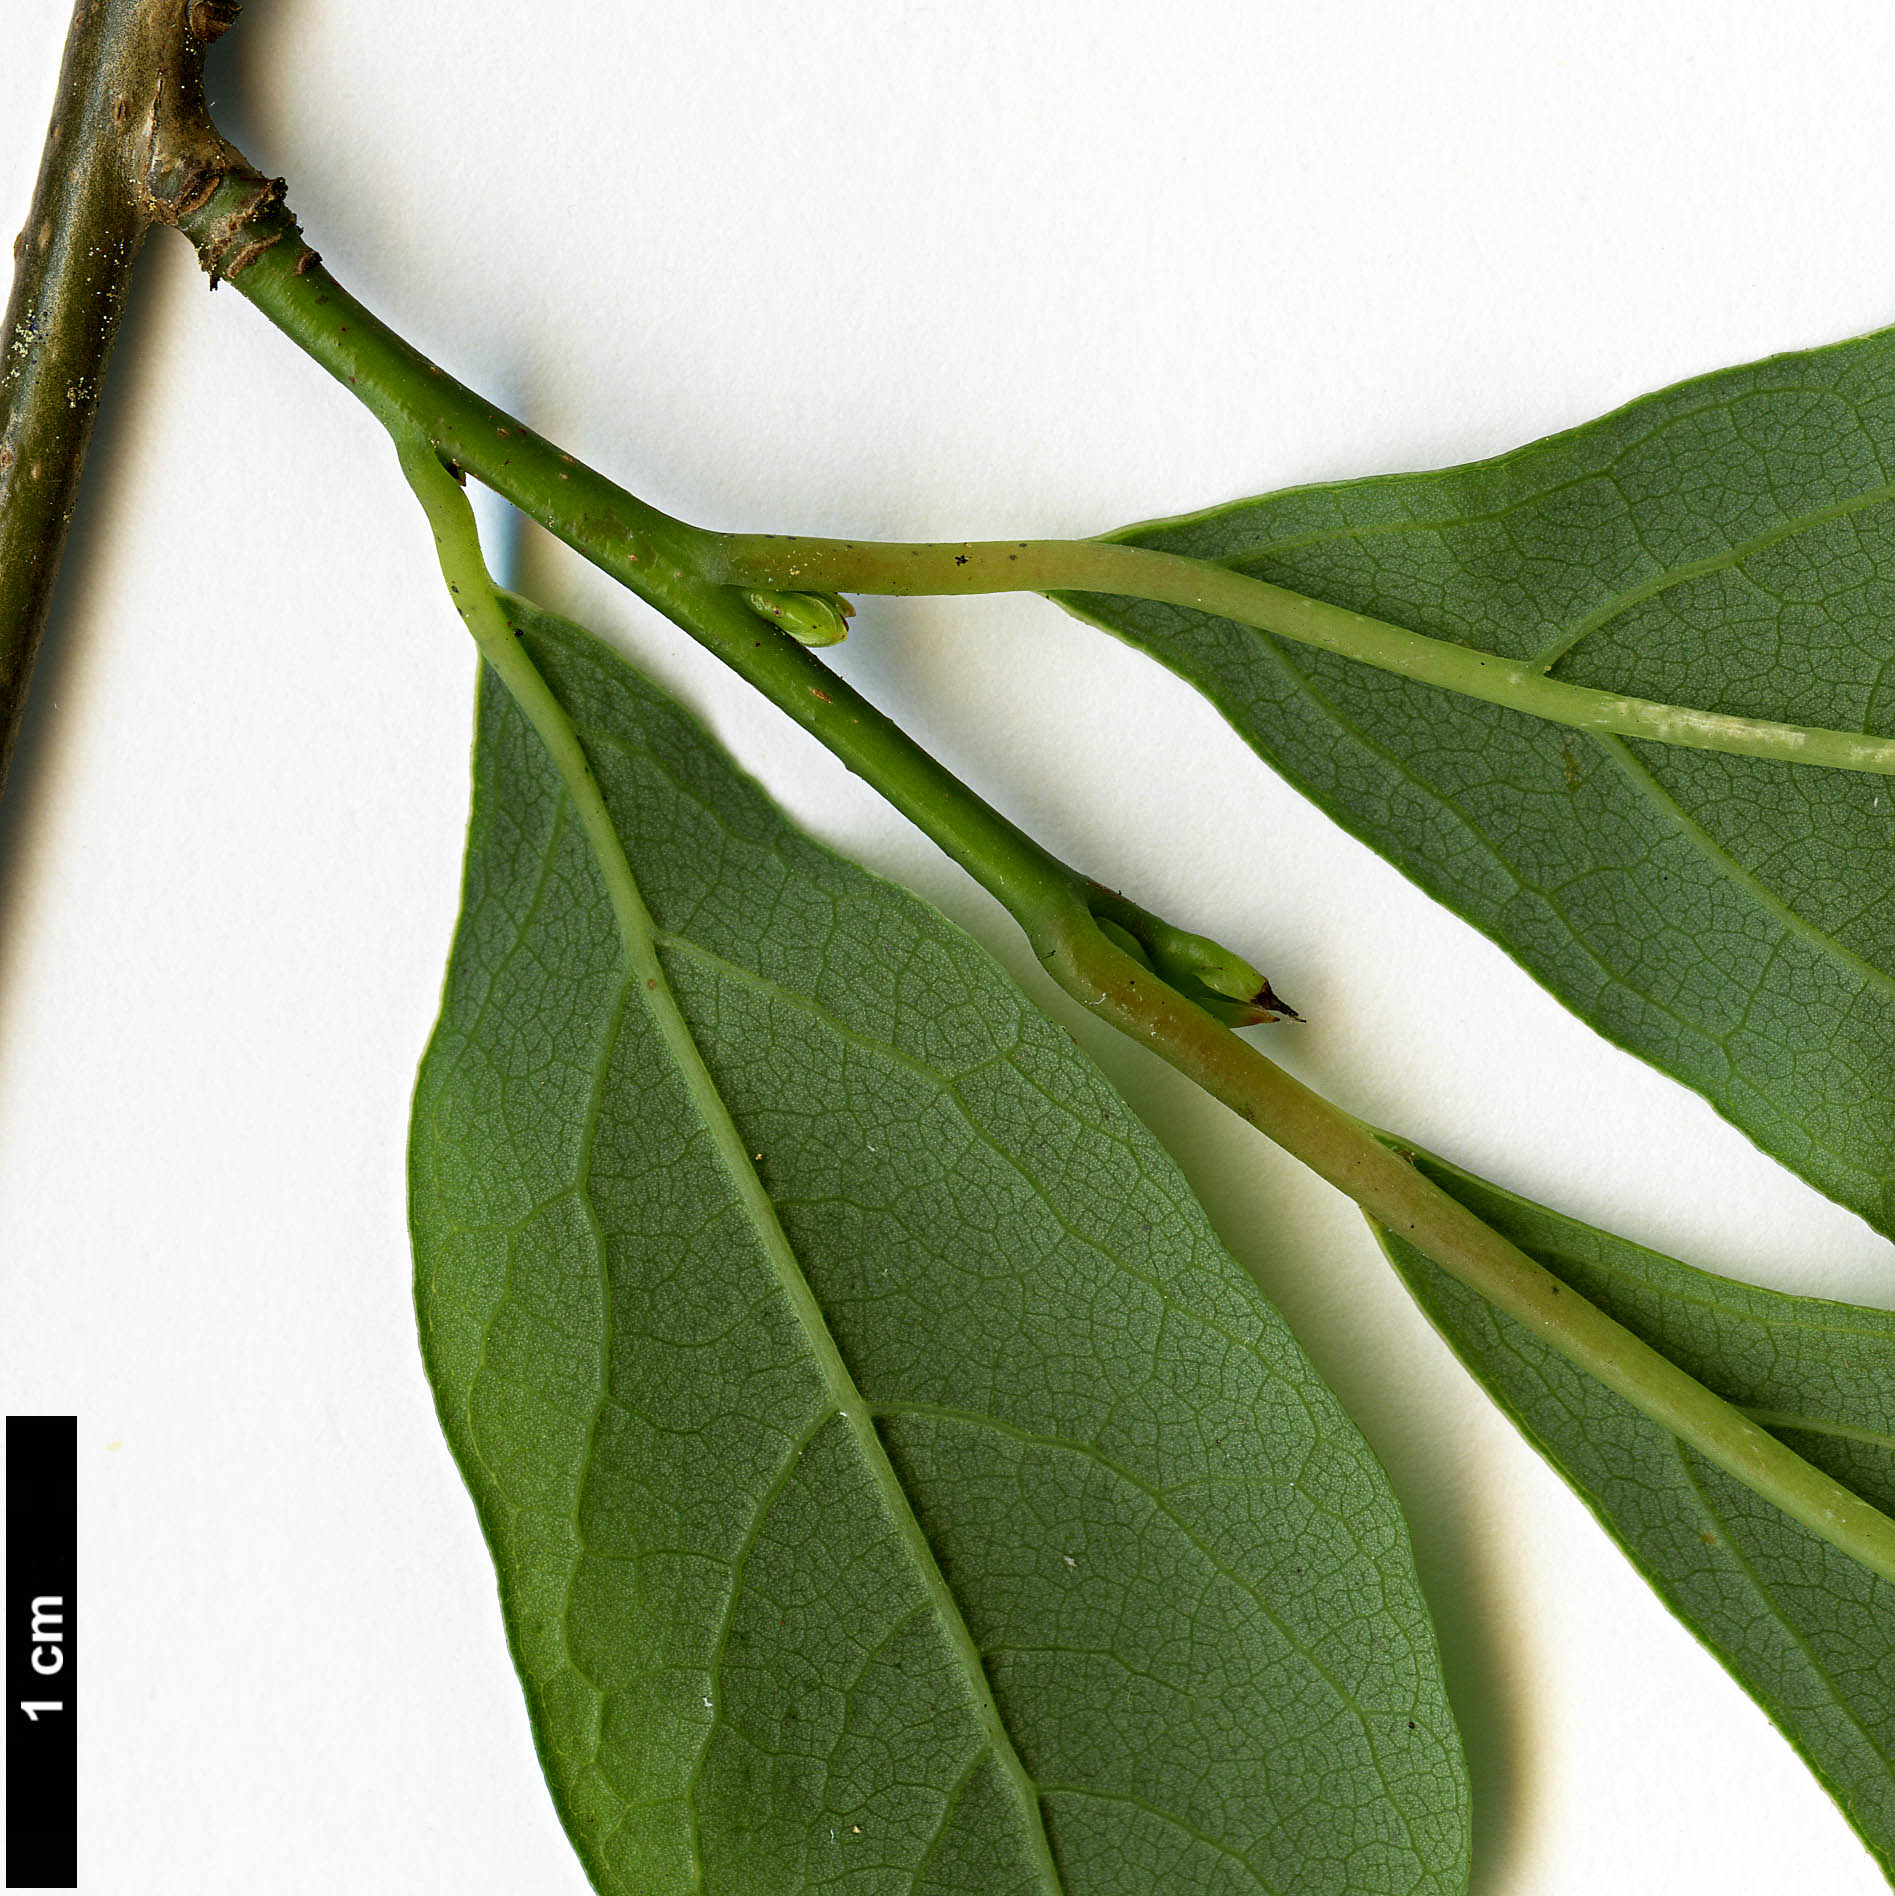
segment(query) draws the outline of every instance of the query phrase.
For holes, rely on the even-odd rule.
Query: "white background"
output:
[[[713,526],[913,537],[1082,534],[1291,482],[1443,463],[1504,449],[1684,375],[1895,320],[1889,13],[1882,5],[1277,5],[1228,0],[915,3],[269,0],[252,6],[213,69],[218,106],[347,284],[449,368],[662,506]],[[89,1892],[578,1892],[584,1888],[539,1780],[474,1517],[435,1425],[413,1338],[402,1198],[406,1098],[435,1006],[456,900],[473,664],[388,451],[363,412],[162,233],[148,247],[0,836],[0,1367],[7,1410],[79,1413],[85,1694],[81,1759]],[[1889,1247],[1756,1153],[1700,1102],[1592,1038],[1515,968],[1281,786],[1180,683],[1041,602],[867,603],[837,665],[1033,833],[1089,871],[1250,952],[1312,1021],[1268,1046],[1348,1106],[1516,1187],[1692,1259],[1769,1283],[1887,1302]],[[1387,1462],[1411,1517],[1473,1768],[1479,1896],[1854,1896],[1884,1887],[1871,1861],[1768,1723],[1653,1600],[1568,1494],[1466,1381],[1386,1272],[1352,1210],[1147,1058],[1054,1002],[1185,1163],[1230,1244],[1280,1302]],[[1003,915],[858,783],[645,610],[535,539],[522,577],[625,643],[818,833],[933,896],[1047,997]],[[65,23],[52,0],[0,0],[0,223],[23,221]]]

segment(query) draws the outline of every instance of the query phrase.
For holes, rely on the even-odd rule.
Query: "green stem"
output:
[[[964,787],[792,636],[743,602],[742,591],[706,575],[718,559],[719,537],[670,519],[442,372],[339,286],[306,243],[275,189],[253,172],[234,172],[199,209],[177,220],[208,264],[369,408],[399,440],[422,439],[442,462],[488,486],[685,629],[878,789],[957,861],[973,870],[1014,912],[1068,903],[1084,906],[1079,878]]]
[[[305,245],[275,186],[240,168],[179,222],[207,261],[372,409],[392,431],[408,468],[441,508],[451,469],[476,475],[667,614],[819,738],[962,864],[1015,915],[1050,974],[1083,1005],[1157,1053],[1356,1201],[1373,1217],[1711,1460],[1877,1574],[1895,1582],[1895,1525],[1579,1296],[1388,1148],[1371,1129],[1303,1086],[1114,941],[1099,918],[1136,938],[1143,911],[1118,908],[983,802],[785,633],[743,604],[741,588],[833,590],[832,568],[781,555],[788,542],[725,540],[667,519],[441,373],[342,290]],[[463,600],[478,639],[510,683],[519,666],[497,606],[488,617]],[[1020,576],[1027,590],[1072,583],[1052,554]],[[740,572],[750,547],[779,548],[775,572]],[[878,558],[908,557],[935,576],[934,549],[869,549]],[[519,678],[528,717],[546,687],[529,664]],[[1180,943],[1148,929],[1144,948],[1175,953]],[[1002,564],[1033,547],[1009,542],[989,551]],[[962,557],[973,567],[981,550],[947,551],[949,578]],[[1085,547],[1081,552],[1160,560],[1128,549]],[[893,592],[896,573],[866,561]]]
[[[725,535],[717,574],[741,586],[884,595],[961,595],[1022,591],[1136,598],[1190,608],[1433,686],[1572,728],[1693,748],[1855,771],[1895,775],[1895,739],[1721,714],[1574,685],[1518,662],[1350,611],[1212,563],[1110,541],[1022,541],[913,544],[839,541],[768,535]]]

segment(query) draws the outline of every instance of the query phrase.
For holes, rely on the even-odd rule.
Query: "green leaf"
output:
[[[1428,1316],[1466,1365],[1586,1503],[1665,1601],[1751,1694],[1801,1753],[1886,1871],[1895,1879],[1895,1590],[1710,1464],[1385,1230],[1377,1235]],[[1523,1200],[1426,1155],[1414,1155],[1422,1170],[1563,1280],[1883,1511],[1895,1512],[1895,1313],[1765,1291],[1713,1276]]]
[[[1817,1187],[1895,1233],[1895,900],[1895,786],[1889,779],[1592,736],[1479,703],[1173,606],[1087,597],[1084,613],[1160,659],[1207,694],[1251,744],[1331,815],[1498,942],[1599,1031],[1681,1080]],[[1544,668],[1573,683],[1720,712],[1884,735],[1895,731],[1895,331],[1705,377],[1499,459],[1458,469],[1302,489],[1128,530],[1121,539],[1218,562],[1339,605]]]
[[[797,834],[678,711],[577,630],[535,614],[517,622],[596,771],[623,855],[603,874],[543,749],[489,671],[482,690],[464,910],[415,1108],[410,1175],[421,1333],[442,1421],[488,1534],[540,1752],[565,1824],[599,1888],[638,1896],[705,1890],[713,1896],[1007,1896],[1011,1892],[1453,1892],[1467,1874],[1463,1772],[1400,1514],[1377,1464],[1257,1290],[1222,1251],[1174,1168],[1078,1051],[944,918]]]

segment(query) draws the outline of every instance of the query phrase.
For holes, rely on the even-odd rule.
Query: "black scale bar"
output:
[[[76,1845],[77,1813],[76,1417],[12,1416],[5,1423],[7,1552],[6,1597],[7,1748],[5,1862],[7,1890],[72,1889],[77,1885]]]

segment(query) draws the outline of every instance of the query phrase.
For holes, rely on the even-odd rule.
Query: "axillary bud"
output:
[[[1093,919],[1103,934],[1187,998],[1226,1025],[1240,1027],[1302,1017],[1276,994],[1266,977],[1243,958],[1216,940],[1174,927],[1159,918],[1139,913],[1135,927],[1096,912]]]
[[[838,595],[748,590],[741,593],[745,604],[759,616],[774,622],[804,646],[823,647],[841,643],[847,637],[847,621],[855,612],[851,603]]]

